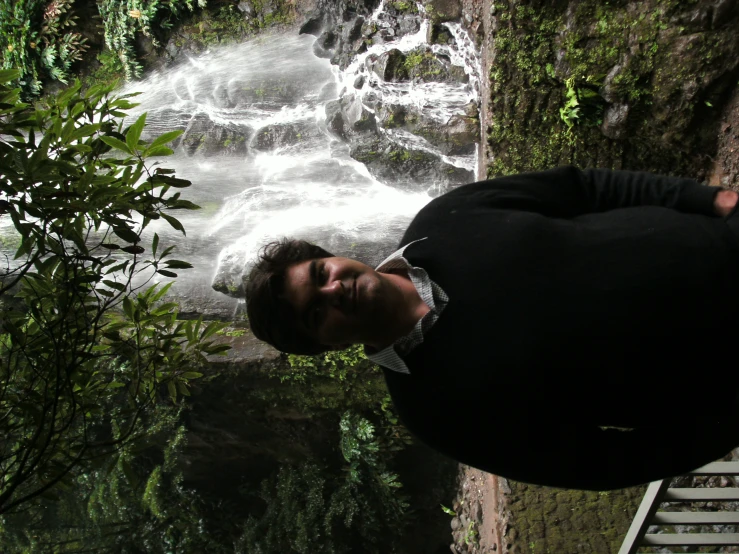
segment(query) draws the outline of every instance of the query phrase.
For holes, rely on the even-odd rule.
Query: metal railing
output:
[[[720,511],[716,512],[697,511],[685,512],[672,512],[658,511],[662,502],[720,502],[739,501],[739,487],[690,488],[670,488],[671,478],[650,483],[648,488],[618,554],[636,554],[639,548],[654,547],[688,546],[697,548],[703,546],[730,546],[739,545],[739,533],[716,532],[712,533],[646,533],[651,526],[684,525],[728,525],[739,524],[739,512]],[[698,476],[739,476],[739,462],[714,462],[692,471],[687,475]]]

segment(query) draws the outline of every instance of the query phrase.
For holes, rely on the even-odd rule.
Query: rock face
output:
[[[338,138],[349,144],[350,156],[365,164],[375,178],[386,183],[396,183],[406,188],[424,190],[433,187],[437,193],[450,187],[475,180],[474,172],[463,163],[451,162],[442,156],[473,156],[480,138],[478,109],[474,101],[460,110],[441,117],[421,103],[405,102],[397,103],[394,86],[401,90],[439,83],[460,87],[470,86],[469,76],[463,67],[453,63],[444,50],[426,45],[404,50],[384,44],[418,32],[425,17],[430,30],[426,36],[435,43],[449,48],[455,44],[451,31],[441,23],[462,19],[461,3],[452,1],[426,2],[426,15],[422,14],[413,2],[386,2],[381,13],[373,15],[366,4],[362,7],[348,3],[332,8],[324,4],[321,16],[315,15],[304,24],[305,31],[317,33],[319,19],[321,31],[313,46],[316,55],[328,58],[343,71],[353,64],[360,64],[356,74],[340,93],[339,99],[326,104],[326,128]],[[369,46],[374,48],[372,54],[364,54]]]
[[[186,154],[190,156],[197,154],[208,157],[216,155],[244,155],[247,150],[247,145],[253,134],[252,129],[247,126],[225,125],[227,126],[216,125],[206,114],[197,114],[190,121],[180,139],[179,144]]]

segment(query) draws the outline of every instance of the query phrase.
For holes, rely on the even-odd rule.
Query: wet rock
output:
[[[421,18],[417,16],[405,16],[398,19],[398,32],[399,36],[403,36],[409,34],[413,34],[419,31],[421,23]]]
[[[363,87],[365,80],[365,76],[363,75],[358,75],[353,84],[354,88],[356,89],[360,89]]]
[[[244,14],[247,19],[253,17],[255,14],[255,10],[251,2],[246,0],[243,0],[237,4],[237,9]]]
[[[333,30],[329,30],[323,32],[316,40],[313,45],[313,51],[316,56],[320,58],[330,58],[334,55],[338,41],[338,37]]]
[[[334,82],[330,82],[323,86],[318,96],[318,101],[323,101],[335,98],[338,96],[338,85]]]
[[[404,53],[397,49],[392,49],[378,56],[368,57],[367,61],[369,70],[373,72],[384,81],[389,82],[396,82],[408,80],[408,71],[405,65],[406,57]]]
[[[712,25],[714,28],[720,26],[729,20],[735,13],[738,7],[736,2],[733,0],[719,0],[714,7],[712,21]]]
[[[354,21],[349,24],[343,26],[342,38],[345,42],[350,43],[361,40],[362,36],[362,32],[365,20],[363,17],[357,17]]]
[[[454,532],[460,528],[460,521],[459,517],[454,517],[452,518],[451,523],[451,528]]]
[[[601,128],[602,133],[606,136],[613,139],[620,139],[624,138],[627,128],[630,107],[627,103],[611,104],[605,111]]]
[[[452,65],[448,57],[434,53],[429,47],[420,47],[407,53],[403,62],[404,68],[408,74],[408,78],[414,82],[451,82],[464,83],[468,82],[469,78],[462,66]]]
[[[309,140],[320,133],[313,121],[307,122],[288,123],[268,125],[258,130],[251,141],[251,148],[258,151],[268,151],[297,144],[297,143]]]
[[[213,90],[213,106],[220,108],[230,108],[234,107],[228,95],[227,89],[222,85],[218,83]]]
[[[354,94],[343,95],[340,100],[326,104],[326,115],[327,127],[334,133],[347,140],[360,135],[371,134],[376,134],[377,130],[376,116],[366,108],[358,96]]]
[[[318,37],[325,24],[325,20],[323,14],[316,14],[308,18],[299,29],[299,34],[309,34]]]
[[[433,189],[440,192],[449,187],[475,181],[473,172],[447,163],[429,152],[423,150],[407,149],[385,139],[376,138],[354,142],[350,148],[350,155],[355,159],[365,164],[370,173],[378,180],[385,183],[398,183],[403,187],[411,190],[426,191]]]
[[[217,154],[226,155],[237,155],[245,153],[247,143],[253,133],[250,127],[232,125],[224,126],[216,125],[206,114],[197,114],[190,121],[181,138],[181,146],[187,155],[191,156],[197,154],[207,156],[212,156]]]
[[[424,5],[429,16],[434,23],[438,23],[448,21],[456,21],[462,18],[462,8],[460,0],[424,0]]]
[[[411,106],[399,105],[385,105],[378,107],[377,112],[379,123],[385,129],[401,128],[411,133],[422,137],[439,150],[442,154],[451,156],[470,155],[474,152],[480,139],[480,124],[476,107],[473,102],[471,108],[467,106],[467,113],[453,115],[446,123],[429,117],[421,110],[414,110]]]
[[[265,109],[279,109],[286,104],[290,104],[303,95],[305,87],[312,87],[313,83],[301,82],[279,77],[269,77],[264,79],[245,81],[235,80],[227,83],[227,91],[229,100],[234,107],[249,106]]]
[[[450,44],[454,42],[453,37],[450,32],[445,26],[438,24],[429,24],[427,31],[426,39],[429,44]]]
[[[341,111],[341,104],[340,100],[336,100],[327,103],[325,107],[327,128],[333,133],[344,138],[346,136],[344,128],[344,122],[343,115]]]
[[[176,130],[186,130],[191,119],[190,115],[184,112],[170,108],[160,108],[162,109],[152,110],[148,113],[146,126],[142,134],[143,140],[152,140],[157,136],[165,132]],[[170,147],[174,149],[178,147],[182,140],[182,135],[170,143]]]

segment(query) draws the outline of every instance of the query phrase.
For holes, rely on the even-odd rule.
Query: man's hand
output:
[[[735,207],[739,198],[739,193],[729,190],[721,190],[716,195],[714,201],[714,208],[717,215],[724,217],[728,215]]]

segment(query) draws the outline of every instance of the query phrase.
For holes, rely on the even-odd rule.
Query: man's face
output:
[[[384,341],[395,306],[399,305],[398,291],[384,276],[365,264],[351,259],[339,257],[330,257],[309,260],[290,266],[286,272],[283,296],[295,310],[298,327],[316,342],[330,349],[341,349],[357,343],[375,346]]]

